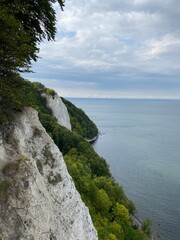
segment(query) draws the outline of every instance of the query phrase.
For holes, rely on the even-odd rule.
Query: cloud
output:
[[[180,4],[179,0],[119,0],[105,1],[91,0],[87,1],[77,0],[70,0],[66,2],[65,12],[61,12],[57,6],[57,37],[55,42],[46,42],[41,44],[40,59],[37,64],[33,64],[33,70],[37,72],[34,76],[30,75],[31,79],[37,78],[47,82],[48,85],[56,88],[59,92],[63,89],[62,94],[66,95],[81,96],[97,95],[102,96],[122,96],[130,97],[134,96],[145,97],[155,96],[180,97],[180,66],[179,62],[180,46]],[[56,84],[50,82],[54,79],[56,80]]]

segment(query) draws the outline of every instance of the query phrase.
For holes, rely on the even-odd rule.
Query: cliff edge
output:
[[[1,239],[40,240],[97,240],[97,233],[94,227],[88,210],[82,201],[68,172],[61,153],[58,148],[42,126],[39,121],[37,112],[31,108],[24,108],[23,112],[17,112],[14,116],[14,122],[1,129],[0,142],[0,235]]]
[[[52,110],[53,114],[57,119],[57,122],[61,125],[65,127],[70,130],[71,130],[71,126],[70,119],[67,108],[61,99],[56,93],[55,96],[48,95],[46,94],[42,94],[44,95],[47,101],[47,106]]]

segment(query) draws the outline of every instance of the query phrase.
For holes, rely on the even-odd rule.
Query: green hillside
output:
[[[68,110],[70,117],[70,121],[72,126],[72,130],[78,134],[79,134],[85,138],[87,139],[91,139],[97,136],[98,134],[98,130],[96,126],[89,118],[84,112],[83,110],[78,108],[69,101],[63,98],[62,99]]]

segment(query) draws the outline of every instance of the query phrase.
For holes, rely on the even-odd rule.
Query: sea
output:
[[[111,172],[116,181],[122,186],[128,198],[132,200],[137,208],[137,216],[142,220],[149,218],[153,221],[153,230],[160,240],[180,240],[180,101],[176,100],[145,100],[111,99],[68,99],[78,107],[84,110],[87,115],[92,119],[99,129],[99,136],[97,140],[93,145],[96,152],[101,156],[105,158],[110,167]]]

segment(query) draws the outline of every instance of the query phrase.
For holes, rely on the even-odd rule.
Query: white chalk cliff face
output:
[[[50,137],[46,132],[39,121],[37,113],[33,108],[25,108],[22,112],[16,113],[14,124],[7,127],[1,132],[0,141],[0,239],[12,240],[16,239],[23,240],[97,240],[97,233],[93,225],[88,209],[83,203],[68,172],[61,153]]]
[[[42,95],[46,97],[48,107],[50,107],[53,113],[53,114],[57,119],[58,123],[63,126],[70,130],[71,130],[71,125],[69,116],[68,111],[65,105],[62,100],[57,94],[53,97],[49,95],[45,94]]]

